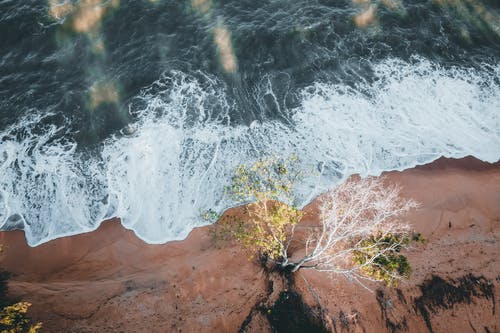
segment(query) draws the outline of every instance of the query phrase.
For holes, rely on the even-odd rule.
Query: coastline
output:
[[[27,245],[22,231],[0,232],[0,242],[7,248],[0,260],[0,267],[12,273],[9,296],[32,302],[31,317],[43,323],[48,332],[108,332],[121,331],[177,332],[203,331],[236,332],[266,291],[269,281],[260,267],[247,259],[243,250],[236,245],[228,244],[220,248],[213,247],[210,236],[211,225],[193,229],[186,239],[159,245],[149,245],[137,238],[133,232],[122,227],[117,218],[104,222],[93,232],[60,238],[32,248]],[[499,261],[500,211],[500,163],[489,164],[470,157],[459,159],[441,158],[429,164],[402,171],[384,172],[387,181],[401,183],[403,195],[416,199],[423,205],[407,217],[413,228],[424,236],[426,243],[416,245],[407,254],[413,269],[412,278],[401,283],[399,289],[389,289],[380,284],[367,284],[371,291],[341,277],[330,278],[315,272],[301,272],[314,288],[327,312],[332,331],[366,332],[401,331],[437,332],[479,330],[497,331],[500,324],[494,310],[500,305],[498,300],[471,289],[468,300],[444,306],[418,306],[425,298],[426,281],[432,281],[435,275],[452,286],[458,286],[466,275],[490,285],[495,296],[500,293]],[[317,301],[308,290],[309,286],[298,277],[296,287],[308,304],[314,306]],[[247,328],[249,332],[267,331],[265,320],[257,315]],[[315,215],[316,199],[304,208],[310,218]],[[423,310],[427,309],[428,319]]]

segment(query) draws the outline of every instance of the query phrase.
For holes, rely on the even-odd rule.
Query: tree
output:
[[[27,302],[20,302],[9,305],[6,295],[7,291],[7,281],[9,277],[8,273],[0,270],[0,333],[38,333],[43,325],[41,323],[31,324],[31,320],[27,316],[27,312],[31,304]],[[3,251],[2,243],[0,244],[0,255]]]
[[[33,325],[30,324],[31,321],[26,316],[28,309],[31,305],[30,303],[26,302],[19,302],[12,305],[7,306],[0,310],[0,332],[17,333],[34,333],[38,332],[41,328],[42,324],[40,323]]]
[[[302,213],[297,207],[293,206],[293,186],[300,177],[299,173],[292,171],[297,169],[293,166],[297,161],[296,157],[291,157],[285,160],[274,158],[261,159],[251,166],[239,165],[232,180],[232,185],[226,189],[227,193],[239,203],[246,203],[242,217],[236,216],[225,216],[218,225],[217,236],[224,239],[233,238],[238,240],[248,249],[256,253],[261,257],[278,264],[283,262],[283,258],[287,258],[287,250],[291,242],[295,227],[302,217]]]
[[[250,167],[241,165],[237,168],[228,192],[239,204],[248,203],[241,216],[231,216],[221,219],[217,234],[227,238],[238,240],[245,247],[265,261],[269,262],[284,271],[293,273],[302,268],[343,275],[356,280],[362,279],[382,280],[392,285],[400,277],[409,277],[410,267],[406,258],[399,251],[408,246],[411,236],[409,225],[400,219],[405,213],[418,205],[412,200],[400,198],[400,189],[397,185],[386,184],[383,177],[352,178],[320,197],[318,221],[303,225],[298,225],[304,214],[294,205],[293,186],[301,177],[300,173],[295,171],[297,158],[280,159],[274,157],[259,160]],[[302,248],[299,252],[291,253],[291,244],[298,244]]]

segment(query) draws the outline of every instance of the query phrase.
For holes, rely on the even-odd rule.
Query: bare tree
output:
[[[400,250],[408,245],[410,238],[410,227],[402,218],[407,211],[418,206],[416,201],[400,198],[400,186],[392,184],[384,184],[384,177],[367,177],[359,179],[347,181],[327,193],[320,199],[319,208],[320,213],[318,225],[310,228],[305,241],[305,255],[298,260],[290,262],[288,254],[283,260],[284,265],[290,267],[292,272],[296,271],[301,268],[312,268],[319,271],[332,273],[343,274],[356,279],[360,277],[377,280],[390,280],[398,278],[405,274],[406,269],[397,264],[406,264],[405,259],[399,254]]]
[[[408,246],[411,235],[409,225],[403,219],[405,213],[417,206],[415,201],[401,198],[399,186],[386,183],[384,177],[371,177],[351,179],[321,196],[319,204],[319,217],[316,223],[303,226],[298,223],[303,213],[295,207],[289,205],[293,200],[293,182],[301,178],[295,173],[290,171],[294,161],[273,158],[259,161],[250,167],[240,166],[237,170],[230,192],[242,202],[250,202],[246,207],[244,216],[220,221],[222,232],[240,241],[248,249],[285,271],[292,272],[305,268],[314,269],[318,271],[344,275],[356,280],[360,279],[383,280],[390,284],[400,277],[409,276],[410,268],[405,256],[399,253],[402,249]],[[291,244],[298,244],[303,249],[290,254]]]

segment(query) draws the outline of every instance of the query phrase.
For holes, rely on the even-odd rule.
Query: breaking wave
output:
[[[374,79],[349,85],[317,82],[294,93],[299,102],[297,107],[284,110],[270,78],[263,78],[258,95],[267,101],[275,102],[280,117],[252,122],[249,126],[230,123],[231,114],[238,112],[238,107],[228,99],[226,86],[213,76],[198,73],[168,72],[131,102],[130,111],[136,118],[133,134],[115,136],[103,142],[96,153],[82,150],[68,137],[64,126],[59,127],[45,120],[53,114],[25,117],[0,133],[0,227],[4,229],[23,228],[30,245],[34,246],[58,237],[94,230],[105,219],[116,216],[121,218],[123,224],[149,244],[184,238],[194,227],[207,223],[199,216],[209,208],[220,212],[234,204],[223,194],[236,164],[249,163],[262,156],[297,154],[307,177],[297,189],[298,205],[304,205],[314,197],[353,173],[376,174],[389,170],[400,170],[431,161],[441,156],[453,157],[474,156],[485,161],[494,162],[500,158],[500,66],[483,65],[475,68],[445,68],[423,59],[414,59],[411,63],[396,59],[389,59],[373,65]]]

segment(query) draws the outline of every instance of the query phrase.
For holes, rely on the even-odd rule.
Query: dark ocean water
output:
[[[411,1],[351,1],[289,0],[285,1],[147,0],[14,1],[0,0],[0,223],[4,229],[25,228],[29,244],[36,244],[61,236],[95,229],[104,218],[118,216],[144,240],[157,243],[184,236],[195,226],[204,223],[198,216],[207,209],[221,210],[233,204],[222,193],[234,167],[268,154],[297,154],[311,175],[298,190],[300,205],[352,173],[375,174],[385,170],[400,169],[433,160],[441,155],[458,157],[470,154],[492,162],[500,159],[500,5],[497,1],[459,0]]]

